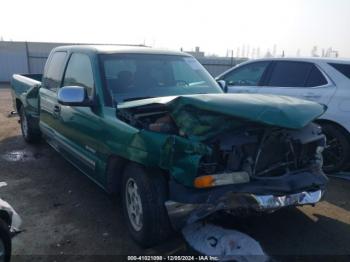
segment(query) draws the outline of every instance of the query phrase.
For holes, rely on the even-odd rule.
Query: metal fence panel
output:
[[[26,54],[25,44],[17,42],[11,43],[13,42],[0,42],[0,82],[8,82],[11,78],[12,74],[16,73],[20,73],[24,74],[28,73],[28,62]]]

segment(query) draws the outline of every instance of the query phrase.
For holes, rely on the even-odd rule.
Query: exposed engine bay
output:
[[[139,108],[133,108],[129,110],[122,110],[118,111],[118,117],[131,125],[140,129],[144,129],[157,132],[171,134],[178,134],[178,130],[174,121],[171,116],[166,110],[164,106],[154,105],[155,106],[150,106]]]
[[[250,177],[273,176],[283,175],[295,170],[299,170],[313,166],[322,167],[322,157],[321,153],[325,145],[325,137],[322,135],[320,127],[312,123],[301,130],[294,131],[275,127],[249,126],[219,135],[207,142],[213,150],[212,155],[203,159],[200,168],[200,174],[206,174],[228,172],[243,170],[248,173]]]
[[[118,111],[118,117],[133,126],[138,128],[170,135],[174,135],[189,139],[198,140],[210,148],[211,153],[202,157],[197,170],[197,176],[230,173],[239,178],[236,182],[247,182],[252,178],[281,176],[299,170],[313,168],[322,169],[322,152],[325,146],[325,137],[318,125],[311,123],[302,128],[297,130],[263,124],[225,116],[218,116],[224,119],[226,127],[215,126],[216,119],[211,118],[210,112],[195,115],[195,121],[193,115],[188,116],[188,121],[176,121],[164,105],[157,105],[153,104],[145,107],[139,107]],[[211,134],[208,138],[195,136],[195,129],[199,126]],[[197,125],[192,129],[188,128],[188,122],[193,122]],[[187,112],[193,111],[192,107]]]

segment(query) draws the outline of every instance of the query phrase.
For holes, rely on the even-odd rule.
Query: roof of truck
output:
[[[60,46],[55,48],[55,51],[76,50],[74,51],[89,51],[95,53],[109,54],[114,53],[128,53],[149,54],[154,54],[173,55],[190,56],[189,54],[178,51],[173,51],[162,49],[157,49],[149,47],[144,46],[128,45],[69,45],[67,46]]]

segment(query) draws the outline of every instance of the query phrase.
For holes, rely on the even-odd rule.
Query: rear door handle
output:
[[[314,100],[322,98],[320,97],[322,96],[312,93],[306,93],[308,94],[304,94],[303,97],[305,98]]]

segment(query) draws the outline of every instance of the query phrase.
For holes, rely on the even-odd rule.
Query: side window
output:
[[[73,53],[70,58],[68,64],[64,77],[63,86],[82,86],[86,88],[89,97],[91,98],[93,93],[94,85],[93,73],[91,64],[89,56],[83,54],[77,53]]]
[[[313,65],[311,71],[309,75],[305,86],[308,87],[314,87],[326,85],[328,83],[325,77],[324,76],[317,67]]]
[[[270,62],[266,61],[261,61],[263,62],[257,62],[248,64],[238,68],[230,72],[222,78],[222,79],[226,81],[228,85],[233,86],[231,85],[248,86],[257,86],[265,71]]]
[[[267,82],[267,86],[278,87],[312,87],[321,86],[327,84],[327,80],[317,67],[313,63],[292,61],[280,61],[275,63],[271,71],[271,75]]]
[[[64,71],[64,65],[66,57],[66,52],[55,52],[52,56],[50,61],[48,65],[47,71],[45,73],[43,80],[43,87],[49,89],[53,91],[56,91],[59,86],[62,79],[63,69]]]
[[[341,64],[331,63],[328,65],[330,65],[336,69],[338,71],[348,78],[350,78],[350,65],[348,64]]]
[[[289,61],[284,61],[280,62],[275,62],[270,77],[269,81],[267,82],[267,86],[282,87],[304,87],[306,81],[311,69],[312,69],[312,64],[309,63]]]

